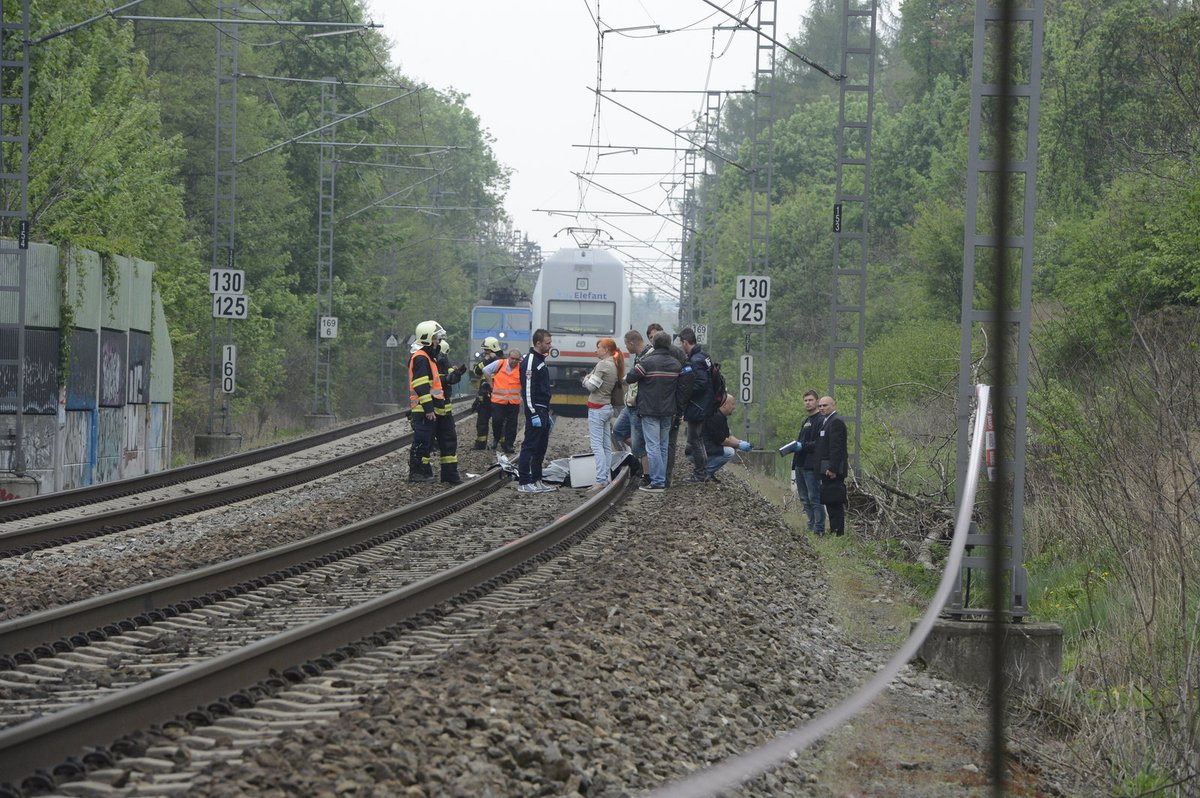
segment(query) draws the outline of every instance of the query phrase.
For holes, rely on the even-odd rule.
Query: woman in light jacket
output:
[[[610,476],[612,397],[615,386],[623,377],[623,360],[613,338],[603,338],[598,341],[596,352],[598,362],[595,368],[583,378],[583,386],[589,390],[587,402],[589,435],[596,468],[595,484],[590,489],[595,490],[608,484]]]

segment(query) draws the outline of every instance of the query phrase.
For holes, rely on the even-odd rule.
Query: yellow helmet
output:
[[[482,347],[493,352],[500,352],[502,348],[498,339],[493,336],[487,336],[482,343]]]
[[[440,350],[442,354],[449,354],[450,346],[447,340],[442,339],[440,343]]]
[[[432,345],[434,339],[444,336],[446,332],[435,320],[428,320],[417,325],[415,331],[417,342],[424,346]]]

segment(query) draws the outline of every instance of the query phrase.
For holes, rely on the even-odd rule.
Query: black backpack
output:
[[[726,382],[722,374],[719,362],[710,359],[709,378],[709,385],[711,392],[711,403],[708,411],[709,415],[721,406],[727,391]]]

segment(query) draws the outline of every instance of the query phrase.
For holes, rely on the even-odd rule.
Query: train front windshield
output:
[[[531,311],[523,308],[477,307],[473,311],[471,336],[473,341],[479,341],[489,336],[499,337],[505,345],[515,345],[523,349],[527,347],[530,339],[531,323]]]
[[[574,334],[608,336],[614,335],[616,330],[616,304],[611,302],[550,300],[548,306],[548,329],[553,334]]]

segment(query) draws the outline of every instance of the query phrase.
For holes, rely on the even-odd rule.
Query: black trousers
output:
[[[433,435],[434,439],[434,446],[440,454],[440,458],[444,473],[446,463],[457,463],[457,432],[453,417],[447,407],[447,412],[435,415]]]
[[[517,426],[520,404],[493,404],[491,412],[492,417],[493,433],[497,447],[507,451],[513,450],[517,433]]]
[[[550,429],[549,414],[547,410],[536,414],[540,419],[540,426],[535,426],[530,422],[531,416],[526,413],[524,436],[518,461],[519,479],[519,484],[528,484],[540,481],[543,475],[542,466],[547,448]]]
[[[488,438],[488,432],[493,413],[493,406],[488,397],[480,397],[478,400],[478,406],[476,412],[476,441],[482,443],[486,443]]]
[[[693,475],[702,477],[706,476],[708,460],[703,439],[704,420],[696,421],[687,420],[687,443],[691,448],[691,459],[693,467]]]
[[[670,488],[675,461],[675,454],[677,447],[678,435],[681,422],[676,418],[672,422],[669,434],[669,440],[668,444],[665,485]]]
[[[430,464],[430,456],[436,424],[436,418],[432,421],[426,419],[424,414],[419,409],[412,412],[410,419],[414,432],[413,442],[410,448],[409,466],[411,475],[432,475]]]
[[[846,504],[843,503],[825,505],[827,511],[829,524],[829,530],[833,535],[838,536],[844,535],[845,512]]]

